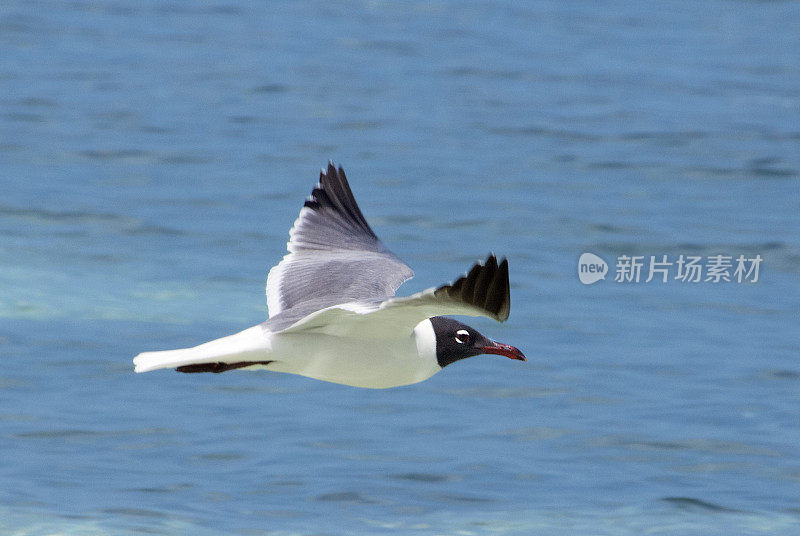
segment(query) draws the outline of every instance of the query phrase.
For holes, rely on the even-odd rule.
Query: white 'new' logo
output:
[[[581,255],[578,262],[578,275],[581,282],[586,285],[592,284],[600,280],[605,278],[608,272],[608,265],[604,260],[595,254],[586,252]]]

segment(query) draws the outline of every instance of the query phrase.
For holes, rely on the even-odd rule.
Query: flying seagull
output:
[[[373,232],[356,203],[342,168],[329,163],[290,231],[286,257],[268,273],[266,290],[269,320],[241,332],[186,349],[140,353],[134,360],[136,373],[171,367],[183,373],[213,372],[218,373],[236,369],[259,369],[296,374],[334,383],[366,388],[386,388],[422,382],[455,361],[482,354],[496,354],[523,361],[527,358],[517,348],[488,339],[471,327],[442,315],[486,316],[502,322],[508,318],[510,309],[508,262],[490,255],[484,263],[476,263],[467,274],[450,283],[406,297],[394,297],[397,288],[415,275],[410,267],[389,251]]]

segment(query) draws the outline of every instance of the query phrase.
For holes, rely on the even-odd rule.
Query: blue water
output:
[[[0,532],[4,534],[413,534],[793,535],[800,533],[800,194],[800,2],[460,2],[268,3],[132,1],[40,2],[5,0],[0,9]],[[459,362],[423,384],[383,391],[359,390],[281,374],[234,372],[221,375],[133,374],[131,358],[140,351],[194,345],[264,321],[266,271],[282,257],[289,227],[329,157],[344,166],[366,217],[386,244],[414,268],[418,276],[400,289],[406,294],[450,280],[491,251],[511,259],[512,313],[506,325],[475,319],[475,328],[526,351],[528,363],[485,357]],[[575,262],[587,250],[612,262],[618,255],[762,255],[758,283],[580,284]]]

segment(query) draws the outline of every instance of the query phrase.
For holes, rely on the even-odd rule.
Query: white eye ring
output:
[[[457,331],[455,338],[456,342],[463,344],[469,341],[470,339],[470,335],[468,331],[463,329]]]

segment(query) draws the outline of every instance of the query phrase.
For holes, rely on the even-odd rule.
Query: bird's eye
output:
[[[458,330],[455,337],[456,342],[463,344],[469,342],[470,338],[470,334],[467,330],[461,329],[463,330]]]

